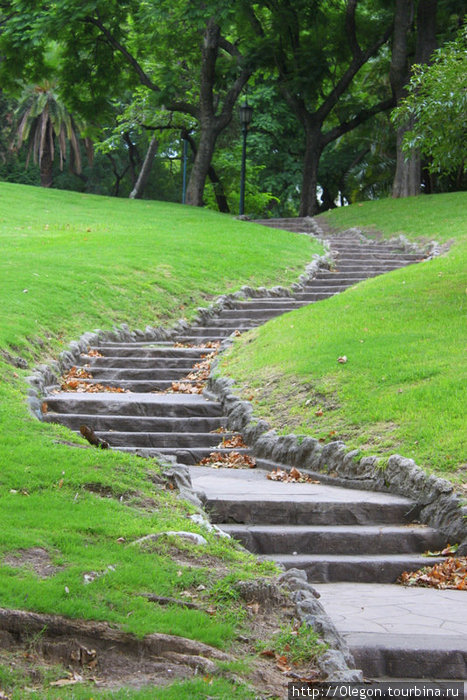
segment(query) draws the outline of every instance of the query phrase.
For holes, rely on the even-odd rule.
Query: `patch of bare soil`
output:
[[[287,595],[272,581],[261,579],[238,583],[239,604],[244,610],[246,619],[242,631],[228,653],[194,640],[166,634],[150,634],[141,639],[107,623],[68,619],[61,616],[40,614],[16,610],[0,609],[0,663],[22,673],[29,690],[39,691],[45,687],[66,687],[85,683],[101,689],[134,688],[166,685],[180,679],[186,679],[200,673],[211,677],[222,673],[233,681],[247,683],[256,689],[261,699],[286,697],[288,683],[296,679],[316,679],[318,675],[313,662],[297,667],[290,663],[285,656],[274,653],[274,635],[280,628],[294,621],[294,607]],[[241,674],[220,670],[219,665],[247,658],[252,659],[246,671]],[[267,642],[268,653],[257,654],[259,641]]]
[[[35,548],[21,549],[10,552],[3,557],[2,564],[16,568],[26,568],[32,570],[35,574],[41,578],[46,578],[52,576],[61,569],[53,564],[49,553],[44,549],[36,546]]]

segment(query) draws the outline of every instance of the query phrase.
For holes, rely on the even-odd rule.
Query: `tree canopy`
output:
[[[0,79],[4,94],[0,105],[7,122],[24,85],[40,85],[45,79],[56,83],[64,109],[87,123],[87,133],[97,145],[96,164],[76,181],[55,177],[57,184],[126,196],[150,196],[180,198],[183,142],[190,144],[186,203],[236,211],[241,153],[241,130],[235,108],[246,92],[255,114],[248,138],[247,179],[247,205],[256,216],[309,214],[355,199],[389,194],[396,167],[405,170],[404,158],[395,158],[404,139],[405,148],[417,147],[431,170],[444,173],[460,167],[460,139],[453,138],[454,118],[448,124],[435,114],[435,103],[448,104],[449,95],[439,93],[426,112],[420,100],[431,89],[426,68],[435,41],[452,40],[462,18],[461,0],[338,0],[238,0],[208,0],[202,4],[181,0],[5,0],[0,3]],[[439,50],[432,70],[456,71],[460,39]],[[0,163],[0,177],[17,177],[10,153]],[[452,112],[461,112],[462,74],[459,68],[457,97],[452,99]],[[440,160],[441,146],[453,142],[457,148]],[[400,106],[395,127],[387,119],[396,103]],[[412,171],[416,190],[420,182],[420,165]],[[458,175],[456,187],[465,187],[467,181]],[[431,110],[431,129],[426,118]]]

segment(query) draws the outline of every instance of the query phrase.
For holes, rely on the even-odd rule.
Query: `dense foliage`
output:
[[[397,0],[390,4],[377,0],[263,0],[229,3],[224,0],[209,0],[201,5],[184,0],[87,0],[81,3],[74,0],[4,0],[0,5],[0,72],[1,88],[0,177],[5,180],[40,183],[38,169],[24,174],[25,153],[11,147],[19,123],[15,118],[16,100],[46,81],[54,83],[57,99],[80,126],[81,135],[93,140],[96,152],[95,164],[60,174],[57,162],[52,175],[54,186],[90,192],[181,201],[185,146],[187,154],[186,202],[237,213],[243,133],[236,108],[246,97],[255,110],[247,141],[246,212],[253,216],[312,214],[346,202],[388,195],[402,146],[401,126],[389,123],[390,110],[398,103],[401,114],[415,116],[404,143],[421,150],[424,170],[457,175],[454,179],[425,177],[425,189],[465,188],[463,141],[455,136],[461,128],[465,50],[455,37],[463,20],[463,3],[458,0]],[[77,133],[63,157],[68,165],[85,158],[83,142],[76,153]],[[415,187],[420,191],[420,159],[416,160]],[[433,46],[440,45],[433,66],[427,68]],[[404,170],[404,158],[399,157],[398,168]],[[454,118],[442,119],[448,111]]]

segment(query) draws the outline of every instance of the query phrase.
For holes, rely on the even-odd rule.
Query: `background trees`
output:
[[[6,96],[5,112],[11,114],[22,83],[39,84],[45,79],[55,79],[66,111],[87,122],[88,132],[98,144],[95,165],[77,180],[65,175],[55,177],[56,185],[125,196],[130,194],[181,200],[181,164],[183,139],[191,146],[186,199],[188,204],[213,206],[235,212],[237,207],[241,135],[235,108],[244,90],[255,110],[248,145],[247,209],[258,215],[309,215],[347,201],[390,194],[392,178],[395,196],[420,192],[420,155],[408,156],[402,146],[407,128],[411,145],[422,148],[423,163],[433,170],[432,153],[420,143],[427,126],[422,114],[404,100],[421,94],[420,71],[413,63],[428,64],[434,46],[453,39],[463,15],[461,0],[301,0],[268,0],[246,1],[208,0],[200,5],[186,0],[56,0],[3,0],[0,6],[0,76]],[[394,104],[404,105],[406,118],[393,127],[388,118]],[[0,177],[12,177],[11,152],[0,161]],[[72,147],[67,157],[78,165],[82,150]],[[56,56],[51,76],[48,58],[52,45]],[[465,184],[457,165],[457,188]],[[408,87],[412,73],[419,82],[416,87]],[[4,127],[0,136],[0,149],[6,138]],[[44,150],[39,160],[45,165],[48,155]]]

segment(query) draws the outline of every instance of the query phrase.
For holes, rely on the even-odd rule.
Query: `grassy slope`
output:
[[[466,345],[465,312],[466,308],[467,230],[465,216],[467,193],[371,202],[334,211],[325,217],[326,222],[339,229],[355,226],[381,231],[386,237],[402,232],[412,239],[455,240],[449,253],[433,261],[401,270],[364,282],[340,295],[277,319],[239,340],[233,353],[224,363],[224,370],[245,385],[247,394],[254,396],[260,411],[281,429],[315,436],[325,440],[340,439],[366,452],[387,455],[397,451],[436,471],[465,481]],[[348,357],[347,364],[337,364],[337,358],[343,355]]]
[[[134,328],[187,316],[205,298],[248,284],[272,284],[292,282],[316,249],[308,238],[271,230],[192,208],[141,201],[125,201],[0,183],[1,295],[0,349],[27,359],[31,365],[55,355],[82,332],[98,327],[107,328],[124,321]],[[31,371],[14,368],[0,357],[0,411],[1,433],[0,469],[0,594],[2,606],[109,620],[139,634],[157,630],[191,637],[222,647],[234,636],[237,620],[227,609],[213,616],[194,610],[156,606],[134,595],[141,590],[169,596],[207,581],[208,570],[181,566],[163,553],[145,552],[116,542],[122,536],[129,542],[152,531],[199,529],[186,519],[190,507],[180,504],[171,493],[154,486],[148,475],[148,463],[128,455],[69,447],[59,439],[82,441],[62,427],[39,423],[27,413],[25,376]],[[33,547],[46,548],[58,572],[43,580],[28,570],[1,562],[3,554]],[[238,575],[253,575],[262,568],[253,559],[210,537],[210,555],[224,559]],[[83,585],[84,572],[107,572],[89,585]],[[148,509],[143,499],[154,498],[157,507]]]

